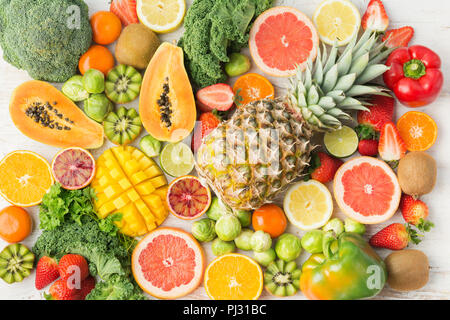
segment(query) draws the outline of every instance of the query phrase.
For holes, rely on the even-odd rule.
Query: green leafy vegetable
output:
[[[145,299],[145,298],[141,291],[134,286],[127,278],[120,276],[112,276],[109,280],[102,282],[98,283],[94,289],[90,292],[86,298],[86,300],[141,300]]]

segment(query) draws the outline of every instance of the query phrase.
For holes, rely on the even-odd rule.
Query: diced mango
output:
[[[153,178],[150,180],[152,184],[155,188],[158,188],[167,184],[167,181],[165,177],[161,175],[162,176],[158,176],[154,178]]]
[[[128,177],[130,177],[137,172],[139,172],[140,168],[140,166],[139,164],[136,160],[132,159],[131,159],[124,164],[124,168],[126,173]]]
[[[132,151],[131,149],[131,155],[132,157],[140,162],[140,159],[144,157],[144,155],[141,151],[137,149],[133,149]]]
[[[103,176],[101,176],[98,180],[98,184],[102,187],[108,186],[110,183],[110,182],[107,176],[105,175]]]
[[[132,187],[132,185],[128,179],[127,178],[123,178],[119,180],[118,183],[121,187],[123,190],[127,190]]]
[[[151,182],[151,181],[148,180],[136,186],[136,190],[142,195],[148,195],[154,192],[155,192],[155,188]]]
[[[136,200],[135,205],[138,211],[144,219],[146,223],[147,229],[152,230],[156,227],[155,223],[156,225],[155,217],[151,211],[145,203],[144,203],[141,199],[137,201]]]
[[[113,201],[114,206],[119,210],[129,203],[130,201],[129,196],[128,198],[127,194],[123,194],[114,200]]]
[[[149,207],[151,210],[156,216],[157,221],[162,221],[159,224],[166,218],[168,213],[163,204],[160,197],[152,194],[152,195],[145,196],[143,197],[144,201]]]
[[[113,198],[121,192],[123,190],[117,185],[110,185],[104,189],[104,192],[107,198],[111,199]]]
[[[127,192],[127,194],[128,198],[133,202],[135,202],[140,199],[140,198],[139,194],[135,191],[137,190],[132,189]]]
[[[109,203],[106,203],[99,208],[97,212],[98,216],[103,219],[107,217],[110,213],[116,209],[116,206],[111,202],[107,202]]]
[[[148,177],[144,172],[140,171],[137,172],[130,176],[130,179],[133,184],[136,185],[146,180]]]
[[[124,176],[120,170],[121,169],[115,168],[114,168],[110,170],[110,174],[111,176],[114,180],[118,180]]]
[[[156,166],[153,166],[148,168],[144,171],[150,179],[151,178],[158,176],[162,174],[161,170]]]
[[[145,169],[150,167],[153,166],[154,166],[154,161],[149,158],[145,156],[141,158],[140,157],[139,162],[141,166],[141,168],[145,168]]]

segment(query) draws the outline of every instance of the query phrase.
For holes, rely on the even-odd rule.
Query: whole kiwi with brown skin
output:
[[[427,153],[414,151],[406,154],[399,162],[397,174],[400,186],[403,192],[416,198],[427,193],[431,192],[435,185],[437,173],[437,167],[435,159]]]
[[[410,291],[419,289],[426,285],[429,279],[429,264],[427,256],[421,251],[413,249],[405,249],[407,250],[402,250],[391,253],[385,260],[388,276],[387,282],[392,289],[399,291]]]

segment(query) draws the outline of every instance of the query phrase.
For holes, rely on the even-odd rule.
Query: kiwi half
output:
[[[301,270],[297,266],[296,261],[286,262],[280,259],[270,263],[264,273],[264,282],[266,290],[271,294],[280,297],[291,296],[295,294],[299,289],[299,283],[301,274]]]
[[[104,121],[104,128],[105,134],[109,140],[115,144],[120,145],[125,145],[130,143],[138,137],[142,129],[142,123],[140,118],[136,110],[132,108],[128,109],[122,106],[115,112],[110,112]]]
[[[128,103],[136,99],[139,95],[141,88],[142,80],[142,76],[134,67],[121,64],[110,70],[106,78],[105,87],[105,92],[108,98],[112,101],[120,104],[124,103]]]
[[[21,244],[16,243],[8,246],[0,253],[0,276],[3,280],[9,284],[20,282],[25,278],[29,276],[33,267],[35,256],[27,247]]]

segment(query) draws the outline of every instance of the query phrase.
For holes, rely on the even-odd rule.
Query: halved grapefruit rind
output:
[[[276,77],[289,77],[296,74],[297,64],[303,71],[306,67],[308,59],[314,61],[317,55],[319,43],[319,36],[313,22],[303,13],[297,9],[286,6],[278,6],[265,11],[256,19],[250,32],[249,41],[249,49],[254,61],[263,72]]]
[[[174,299],[182,297],[194,291],[200,284],[203,278],[203,272],[205,268],[205,256],[203,250],[198,242],[188,233],[180,229],[167,227],[161,227],[151,232],[140,241],[134,250],[132,256],[132,271],[136,281],[143,291],[157,298],[164,299]]]
[[[397,210],[399,205],[401,194],[400,186],[397,177],[390,167],[384,162],[372,157],[358,157],[344,163],[337,172],[334,179],[334,194],[337,204],[347,216],[363,224],[375,224],[383,222],[391,218]]]

